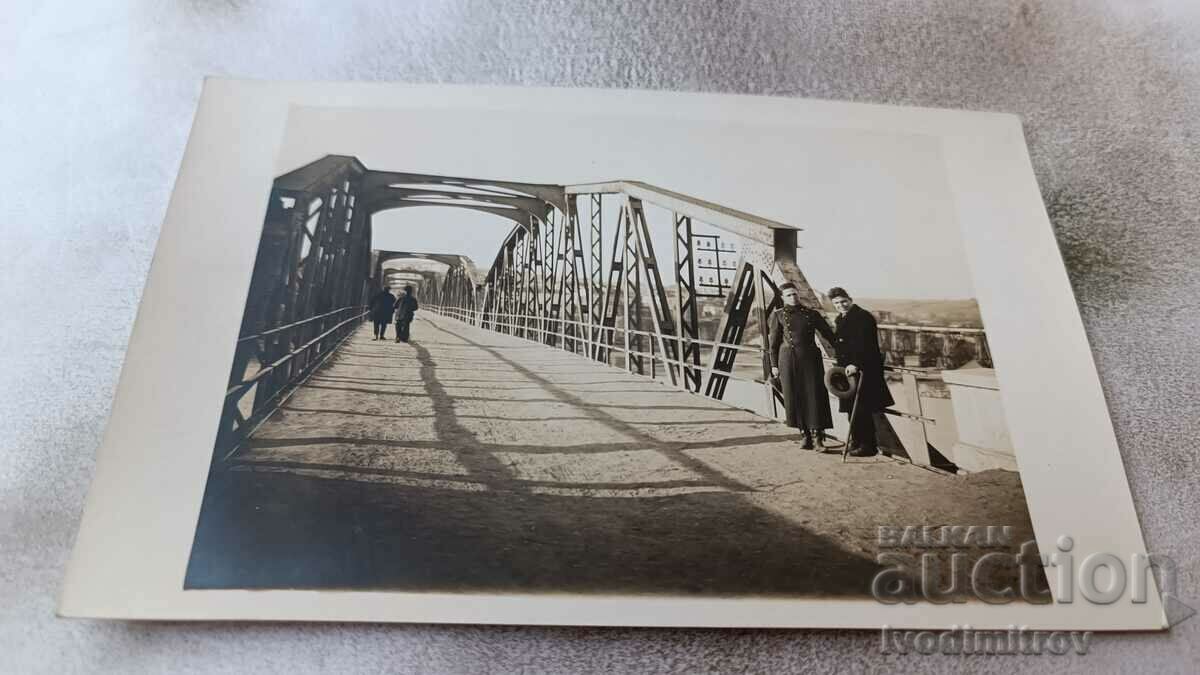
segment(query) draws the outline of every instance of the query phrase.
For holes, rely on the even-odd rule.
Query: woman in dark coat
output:
[[[408,342],[410,338],[410,327],[419,305],[413,294],[413,288],[410,284],[404,288],[403,293],[395,300],[396,342]]]
[[[849,454],[856,457],[875,456],[878,452],[874,416],[895,403],[885,380],[884,359],[879,345],[876,320],[871,313],[857,305],[843,288],[835,287],[829,291],[830,300],[840,314],[836,319],[836,342],[837,364],[846,368],[847,375],[858,375],[860,379],[857,407],[855,412],[852,399],[841,399],[840,411],[854,416],[852,432],[855,442]]]
[[[391,294],[388,286],[384,286],[381,291],[371,298],[369,306],[370,317],[374,325],[374,340],[382,340],[386,338],[386,329],[392,318],[396,298]]]
[[[824,385],[824,370],[821,352],[814,337],[819,333],[832,342],[835,335],[822,315],[817,311],[800,305],[798,292],[794,284],[785,283],[780,289],[784,305],[770,315],[769,323],[769,348],[773,374],[779,378],[783,391],[788,425],[802,430],[805,438],[804,449],[813,449],[814,435],[823,448],[824,430],[833,427],[829,401],[829,395]]]

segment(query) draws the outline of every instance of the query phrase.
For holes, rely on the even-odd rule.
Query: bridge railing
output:
[[[581,329],[587,326],[587,322],[557,318],[554,323],[564,326],[561,330],[533,327],[545,317],[533,315],[496,312],[489,314],[489,328],[520,337],[522,331],[528,331],[530,340],[543,341],[545,336],[559,338],[551,346],[566,351],[584,355],[591,353],[591,341],[586,332]],[[649,352],[637,350],[615,340],[615,336],[624,334],[654,337],[659,334],[650,331],[608,327],[602,329],[607,335],[602,344],[605,350],[623,355],[627,370],[631,369],[633,363],[629,356],[651,357],[653,362],[697,370],[706,373],[715,372],[728,374],[724,372],[668,358],[655,350],[653,340]],[[718,342],[684,337],[682,342],[708,348],[726,348],[746,352],[756,352],[766,355],[761,346]],[[434,305],[425,305],[430,311],[477,326],[477,313],[459,308]],[[569,325],[581,330],[575,334],[565,330]],[[734,378],[759,383],[763,381],[747,378]],[[652,370],[651,377],[657,377],[656,373]],[[678,387],[683,388],[682,380]]]
[[[218,457],[224,458],[235,452],[249,435],[287,400],[291,395],[352,333],[368,313],[364,306],[350,306],[238,338],[234,364],[246,363],[245,372],[233,374],[226,393],[217,442]]]
[[[640,334],[644,337],[653,337],[656,333],[618,327],[604,329],[611,333],[604,345],[608,352],[622,355],[623,369],[634,374],[632,356],[649,359],[651,366],[648,376],[655,380],[658,376],[656,365],[696,371],[705,376],[718,375],[730,380],[765,387],[769,415],[778,417],[781,411],[779,400],[782,395],[767,378],[743,375],[738,372],[703,366],[670,358],[655,348],[655,340],[650,340],[650,352],[631,348],[627,337],[616,341],[615,336]],[[889,408],[883,413],[923,424],[936,424],[936,420],[927,415],[920,402],[919,381],[941,382],[940,371],[934,368],[885,365],[884,370],[899,384],[909,400],[916,406],[915,410],[905,411]],[[569,333],[565,325],[575,324],[577,328],[584,326],[585,322],[558,319],[558,324],[565,324],[558,330],[543,329],[527,336],[531,340],[545,342],[545,335],[552,335],[560,339],[553,347],[586,357],[593,352],[586,333]],[[742,344],[690,338],[679,338],[684,343],[707,349],[727,349],[742,352],[756,353],[763,363],[769,363],[769,356],[765,345]],[[533,315],[496,313],[494,321],[489,318],[489,329],[520,337],[520,331],[529,327],[530,321],[541,318]],[[478,313],[454,307],[426,305],[430,311],[477,326]],[[675,388],[686,390],[685,379],[676,379]],[[822,357],[826,366],[833,366],[837,361],[829,357]],[[965,329],[968,332],[982,334],[982,329]],[[946,329],[946,332],[959,333],[964,329]]]
[[[880,323],[878,327],[880,346],[891,362],[914,366],[926,366],[947,369],[954,369],[974,360],[984,367],[991,368],[993,364],[985,329],[948,326],[930,326]]]

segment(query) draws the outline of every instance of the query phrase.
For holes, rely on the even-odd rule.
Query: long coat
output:
[[[769,322],[769,349],[772,366],[778,368],[785,404],[788,425],[800,429],[819,430],[833,428],[828,393],[824,385],[824,370],[822,356],[814,337],[819,333],[832,343],[835,336],[823,316],[811,308],[785,306],[772,313]]]
[[[418,303],[414,296],[407,295],[401,295],[395,302],[395,320],[398,324],[412,321],[418,308]]]
[[[381,322],[390,322],[396,299],[390,292],[385,290],[378,293],[370,300],[370,313],[372,321]]]
[[[861,372],[859,384],[861,388],[858,398],[859,412],[878,412],[893,404],[894,400],[887,386],[884,376],[884,360],[879,346],[876,320],[871,313],[853,304],[847,313],[836,318],[835,344],[838,366],[855,365]],[[854,399],[840,399],[839,406],[840,412],[851,412]]]

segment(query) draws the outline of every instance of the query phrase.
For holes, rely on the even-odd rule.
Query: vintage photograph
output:
[[[262,196],[261,233],[239,334],[210,337],[236,343],[184,585],[186,589],[309,589],[870,598],[889,551],[918,553],[946,528],[988,528],[986,540],[942,542],[973,560],[990,551],[1016,555],[1034,535],[1000,393],[1005,364],[993,360],[937,138],[847,129],[808,130],[727,124],[714,144],[707,125],[667,120],[639,127],[609,117],[567,121],[502,111],[408,111],[293,107],[272,186]],[[685,157],[656,152],[656,147],[687,147],[691,138],[698,149]],[[989,578],[1016,579],[1012,565],[986,570]],[[892,536],[915,528],[926,540]]]

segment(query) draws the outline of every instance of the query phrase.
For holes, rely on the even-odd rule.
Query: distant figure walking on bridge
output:
[[[413,294],[413,287],[408,285],[395,303],[396,342],[408,342],[410,337],[410,326],[418,307],[418,303]]]
[[[850,416],[853,411],[852,430],[854,443],[848,454],[855,457],[866,457],[878,454],[874,416],[895,402],[884,379],[884,361],[879,345],[876,320],[871,313],[857,305],[842,287],[833,287],[828,294],[839,315],[836,319],[836,339],[837,365],[845,367],[847,376],[859,375],[857,403],[857,411],[853,412],[854,400],[841,398],[838,409]]]
[[[799,295],[795,284],[785,283],[780,288],[784,306],[772,313],[769,323],[769,340],[772,374],[780,380],[785,404],[787,425],[802,430],[804,437],[803,449],[814,449],[814,436],[818,446],[824,448],[825,430],[833,427],[828,393],[823,382],[824,369],[822,359],[815,337],[818,332],[832,343],[835,339],[833,331],[820,313],[799,303]]]
[[[396,299],[391,293],[389,286],[384,286],[382,290],[371,299],[369,306],[370,315],[374,325],[374,340],[381,340],[386,338],[386,329],[391,320]]]

